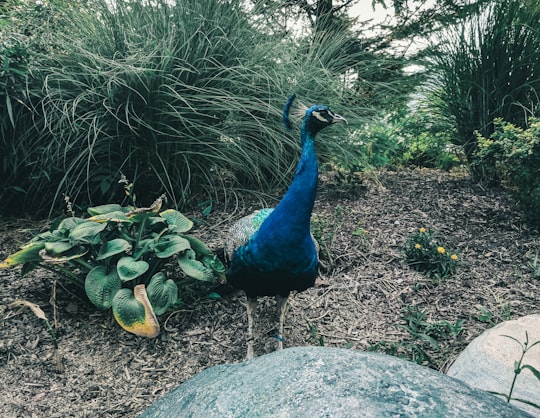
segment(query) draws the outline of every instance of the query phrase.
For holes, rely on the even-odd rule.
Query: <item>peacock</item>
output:
[[[281,200],[275,208],[264,208],[240,219],[231,228],[224,245],[225,258],[228,263],[226,274],[227,280],[232,286],[245,291],[247,298],[248,333],[247,340],[247,359],[254,358],[253,319],[257,306],[257,298],[261,296],[275,296],[279,315],[278,334],[278,350],[283,348],[283,330],[288,298],[291,291],[303,291],[313,286],[318,273],[319,259],[315,241],[310,231],[310,219],[317,191],[318,177],[318,164],[315,149],[315,136],[324,128],[336,123],[347,123],[346,119],[334,113],[326,105],[316,105],[306,109],[300,132],[301,154],[292,183]],[[284,106],[283,121],[287,128],[291,129],[289,114],[296,95],[292,95]]]

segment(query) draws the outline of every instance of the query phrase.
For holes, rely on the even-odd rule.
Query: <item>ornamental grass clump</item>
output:
[[[427,274],[430,278],[438,280],[446,278],[453,274],[460,260],[458,254],[444,246],[438,239],[434,231],[421,227],[406,240],[404,250],[407,264],[416,270]]]
[[[189,233],[194,223],[175,209],[161,210],[163,195],[147,208],[109,204],[88,208],[89,217],[79,217],[71,212],[69,216],[54,224],[50,230],[39,234],[0,264],[0,269],[21,265],[23,275],[40,266],[68,279],[70,284],[84,290],[90,302],[100,310],[112,309],[113,316],[120,326],[127,331],[139,336],[156,337],[160,329],[157,317],[175,307],[180,301],[179,297],[194,280],[213,284],[224,279],[225,268],[213,252],[201,241]]]

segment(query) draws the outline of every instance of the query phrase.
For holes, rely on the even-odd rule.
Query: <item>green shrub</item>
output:
[[[159,324],[156,317],[170,310],[178,302],[178,293],[183,291],[194,280],[213,283],[218,279],[224,279],[224,266],[202,241],[188,234],[194,223],[174,209],[160,211],[163,198],[159,198],[150,208],[141,208],[111,204],[88,208],[89,218],[70,216],[59,221],[48,231],[38,235],[0,264],[1,269],[23,264],[21,273],[25,274],[40,266],[67,278],[73,285],[85,290],[87,297],[100,310],[112,309],[114,318],[126,330],[140,336],[155,337],[159,332]],[[174,263],[180,268],[174,269]]]
[[[407,238],[404,247],[404,252],[408,265],[418,271],[426,273],[432,278],[437,280],[446,278],[454,273],[459,261],[459,256],[454,252],[445,247],[437,238],[434,232],[421,226],[417,231]]]
[[[216,0],[145,3],[119,0],[111,8],[107,1],[93,0],[71,8],[59,1],[48,3],[63,17],[62,32],[53,27],[43,37],[50,49],[45,53],[37,53],[32,75],[41,82],[32,92],[37,109],[35,134],[17,143],[17,147],[27,149],[33,144],[40,151],[32,165],[25,190],[32,206],[60,205],[63,194],[69,195],[75,205],[98,204],[117,199],[116,181],[121,171],[133,180],[136,191],[147,191],[148,204],[157,197],[157,190],[164,191],[176,206],[182,205],[192,189],[222,185],[223,178],[233,181],[236,175],[246,183],[264,184],[269,180],[281,179],[289,164],[284,161],[297,147],[292,136],[284,135],[277,119],[286,93],[269,101],[269,81],[274,92],[278,89],[269,74],[276,65],[261,57],[264,38],[253,29],[236,1],[225,3]],[[269,146],[274,148],[271,156],[264,152]],[[41,196],[45,201],[35,202]]]
[[[0,91],[3,97],[2,103],[7,107],[5,107],[8,118],[2,122],[0,126],[1,132],[5,138],[7,129],[6,125],[15,126],[15,121],[14,112],[17,104],[26,102],[26,92],[24,88],[24,81],[27,74],[28,58],[29,54],[27,48],[15,40],[10,43],[0,44]]]
[[[454,133],[451,127],[428,113],[427,109],[419,108],[396,112],[375,123],[367,125],[364,129],[354,132],[351,137],[351,142],[357,144],[359,150],[358,166],[364,169],[368,167],[380,167],[390,164],[405,166],[424,167],[448,170],[461,164],[461,160],[456,152],[456,147],[451,146]]]
[[[439,169],[447,171],[461,164],[458,154],[447,141],[439,136],[433,136],[428,133],[423,133],[418,136],[413,138],[408,142],[401,144],[399,155],[394,159],[401,165],[406,166],[422,167]]]
[[[439,52],[429,61],[431,78],[428,88],[434,109],[438,110],[439,115],[453,124],[457,132],[453,143],[463,147],[468,163],[474,163],[478,144],[476,130],[488,138],[493,131],[495,118],[501,118],[518,126],[525,127],[527,118],[537,113],[540,103],[537,93],[540,89],[540,79],[537,75],[540,71],[540,33],[538,23],[540,9],[527,0],[503,0],[488,2],[486,8],[478,13],[467,17],[462,24],[450,26],[440,37],[433,39],[435,49]],[[471,167],[473,175],[478,179],[485,173],[478,163]]]
[[[391,119],[394,125],[399,146],[394,153],[394,161],[400,165],[433,168],[447,170],[460,165],[461,161],[455,147],[452,144],[456,131],[443,119],[439,118],[422,104],[417,106],[406,113],[396,115]]]
[[[334,166],[350,172],[360,172],[368,170],[380,168],[396,162],[398,156],[400,152],[402,136],[401,138],[399,127],[386,117],[365,125],[361,128],[356,130],[351,133],[348,139],[349,148],[356,150],[347,158],[341,158],[334,161]]]
[[[281,112],[285,99],[295,91],[306,105],[323,101],[340,112],[340,102],[357,101],[354,91],[344,95],[344,81],[338,76],[361,61],[362,51],[345,56],[343,46],[350,38],[336,34],[320,49],[317,39],[310,42],[267,36],[259,31],[240,1],[201,0],[141,2],[122,0],[111,2],[103,0],[78,1],[50,0],[39,6],[21,6],[8,30],[0,34],[1,43],[10,32],[20,34],[22,44],[30,47],[31,58],[25,86],[30,102],[30,118],[23,121],[7,144],[9,183],[25,195],[22,203],[8,192],[1,202],[19,214],[23,210],[40,211],[61,208],[63,195],[69,195],[77,208],[118,200],[120,191],[115,185],[121,171],[133,180],[135,189],[151,203],[162,190],[176,207],[182,207],[197,192],[213,199],[220,192],[229,193],[236,188],[257,190],[283,187],[290,182],[299,146],[297,132],[285,132],[281,122]],[[342,132],[328,136],[318,145],[321,159],[338,158],[346,144]],[[350,105],[345,115],[353,122],[358,114]]]
[[[531,118],[529,127],[525,130],[498,118],[495,122],[495,131],[488,139],[478,134],[479,148],[477,155],[478,160],[482,167],[493,167],[486,177],[497,178],[518,202],[529,222],[536,226],[540,226],[540,120]],[[487,164],[481,164],[486,161],[490,162]]]
[[[30,56],[28,48],[14,37],[0,43],[0,108],[4,109],[0,121],[0,199],[5,199],[7,194],[17,194],[25,191],[14,180],[18,175],[20,162],[25,159],[23,150],[13,147],[19,131],[24,125],[24,115],[28,114],[29,104],[25,84]]]

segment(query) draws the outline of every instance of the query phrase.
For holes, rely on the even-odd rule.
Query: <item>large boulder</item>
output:
[[[508,395],[514,376],[514,364],[522,357],[522,348],[516,340],[524,345],[527,334],[529,347],[535,342],[540,341],[540,313],[523,317],[519,319],[504,322],[486,331],[472,341],[458,357],[449,369],[447,374],[463,381],[471,386],[485,390]],[[540,382],[529,369],[525,368],[516,378],[512,398],[521,399],[540,405]],[[529,365],[540,371],[540,343],[527,351],[522,361],[522,365]],[[540,417],[540,409],[534,407],[522,402],[512,400],[511,402],[517,406],[530,412],[535,416]]]
[[[471,388],[459,381],[437,372],[397,358],[381,354],[334,348],[316,347],[298,347],[278,351],[240,364],[215,366],[200,373],[154,403],[141,417],[147,418],[202,417],[206,418],[215,417],[381,417],[522,417],[530,415],[481,390]]]

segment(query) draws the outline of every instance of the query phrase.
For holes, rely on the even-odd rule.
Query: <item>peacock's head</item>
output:
[[[313,134],[317,133],[324,128],[330,125],[337,123],[343,123],[347,124],[346,119],[339,115],[331,111],[328,106],[322,105],[316,105],[307,109],[305,115],[303,124],[304,128]]]
[[[309,132],[314,135],[327,126],[336,123],[347,123],[346,119],[330,110],[328,106],[324,105],[315,105],[309,108],[301,105],[299,110],[304,114],[300,115],[303,116],[302,130]],[[292,95],[288,100],[284,108],[283,119],[285,126],[290,130],[292,126],[289,117],[289,113],[291,113],[291,107],[297,95]]]

